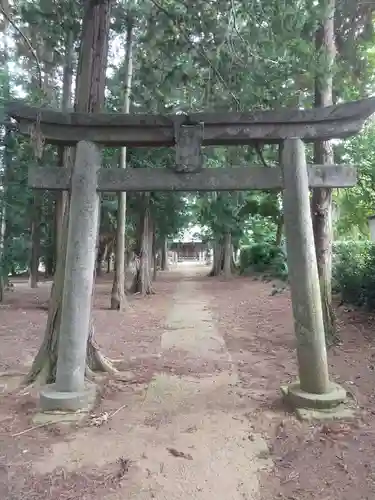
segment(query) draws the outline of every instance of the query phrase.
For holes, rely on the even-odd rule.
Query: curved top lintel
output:
[[[193,113],[188,115],[190,122],[199,122],[204,124],[204,133],[203,144],[244,144],[259,141],[267,143],[278,142],[286,138],[297,136],[307,141],[324,140],[349,136],[359,132],[365,120],[375,112],[375,97],[322,108],[303,109],[294,109],[284,108],[277,110],[257,111],[250,113],[224,112]],[[145,146],[158,145],[171,146],[174,142],[173,128],[176,122],[181,119],[180,115],[165,115],[106,113],[94,113],[96,114],[57,111],[53,109],[32,107],[16,101],[7,105],[7,113],[19,123],[21,133],[26,134],[29,125],[39,119],[46,142],[72,144],[84,139],[109,145],[141,145]],[[139,141],[135,141],[135,136],[139,136]]]

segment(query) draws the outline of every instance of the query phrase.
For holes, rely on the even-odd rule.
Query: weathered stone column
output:
[[[284,181],[284,214],[288,264],[295,332],[297,340],[297,352],[299,372],[299,382],[290,386],[286,392],[296,407],[317,408],[325,408],[335,406],[344,400],[346,396],[345,390],[329,381],[329,377],[320,291],[310,206],[310,199],[304,143],[299,139],[289,139],[284,142],[282,157],[282,165]]]
[[[56,383],[46,387],[41,392],[41,405],[43,409],[54,410],[77,410],[85,407],[93,392],[85,384],[85,370],[87,343],[90,321],[93,283],[99,210],[99,200],[97,192],[97,173],[100,166],[100,154],[97,146],[92,143],[80,141],[77,146],[75,164],[72,174],[66,261],[61,317],[56,378]]]

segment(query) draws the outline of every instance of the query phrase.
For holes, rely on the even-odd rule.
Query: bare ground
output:
[[[346,387],[359,407],[358,418],[350,422],[312,425],[298,422],[280,402],[279,386],[295,378],[296,370],[290,299],[287,291],[273,295],[273,285],[249,278],[238,278],[228,281],[204,277],[207,268],[180,267],[178,272],[161,273],[155,285],[157,294],[147,298],[131,297],[125,314],[108,310],[111,282],[104,277],[97,283],[95,306],[96,339],[106,354],[120,362],[121,368],[133,374],[133,384],[110,380],[102,384],[102,397],[94,414],[99,417],[73,427],[61,425],[31,429],[37,402],[35,391],[21,395],[8,392],[17,377],[0,377],[3,393],[0,410],[0,499],[9,500],[58,498],[62,500],[179,499],[283,499],[356,500],[373,499],[375,492],[375,398],[373,389],[375,356],[372,316],[342,307],[338,309],[342,344],[329,352],[332,378]],[[0,369],[8,374],[27,369],[43,336],[46,314],[43,304],[48,300],[49,284],[42,284],[36,291],[21,282],[8,294],[6,304],[0,307]]]

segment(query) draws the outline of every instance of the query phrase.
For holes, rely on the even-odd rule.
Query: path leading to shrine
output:
[[[187,276],[203,268],[182,267],[182,278],[172,298],[172,304],[166,318],[165,329],[160,338],[160,357],[196,359],[200,363],[218,367],[214,373],[184,375],[180,376],[163,372],[155,373],[147,387],[143,402],[136,398],[128,403],[128,408],[113,419],[117,431],[108,434],[103,443],[103,436],[94,429],[89,429],[71,442],[58,443],[38,462],[34,464],[35,470],[44,474],[51,473],[57,468],[83,467],[103,465],[114,461],[120,456],[130,456],[136,463],[125,489],[104,497],[109,499],[132,498],[141,500],[156,498],[161,500],[194,499],[238,500],[259,498],[259,472],[270,466],[267,443],[260,436],[251,431],[248,420],[244,417],[242,400],[236,394],[234,389],[238,383],[238,374],[222,334],[218,331],[210,307],[210,297],[200,290],[199,283]]]
[[[160,274],[155,284],[157,294],[147,298],[133,297],[125,314],[108,311],[111,277],[100,278],[97,284],[94,311],[97,340],[106,354],[118,360],[131,383],[109,380],[102,385],[100,403],[91,419],[72,428],[62,425],[34,428],[32,420],[37,404],[35,391],[20,395],[3,396],[0,408],[0,497],[5,500],[125,500],[188,500],[273,500],[277,499],[311,500],[317,496],[325,500],[361,500],[375,497],[375,420],[372,372],[374,348],[371,317],[355,311],[339,309],[339,322],[343,344],[330,352],[330,369],[333,379],[349,387],[361,411],[357,421],[332,424],[301,424],[281,403],[279,387],[296,376],[293,328],[289,293],[279,284],[258,279],[238,277],[228,281],[206,277],[206,266],[180,265],[177,269]],[[7,304],[0,309],[0,365],[3,370],[25,369],[41,342],[47,312],[39,306],[48,299],[49,284],[41,285],[37,292],[17,283],[15,292],[9,295]],[[0,380],[6,393],[7,377]]]

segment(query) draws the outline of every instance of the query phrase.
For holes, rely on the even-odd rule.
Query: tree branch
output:
[[[217,77],[227,90],[239,109],[240,109],[240,102],[233,92],[229,88],[227,84],[222,76],[218,70],[214,66],[209,59],[205,53],[203,49],[200,48],[193,44],[189,38],[188,34],[180,27],[176,21],[175,17],[169,11],[159,4],[157,0],[150,0],[153,5],[160,11],[164,13],[173,23],[179,30],[181,34],[184,38],[193,48],[197,49],[200,54],[209,65],[214,72]]]
[[[38,56],[29,39],[28,38],[7,13],[1,5],[0,6],[0,11],[8,22],[10,23],[13,28],[17,31],[24,41],[29,49],[31,54],[35,61],[37,66],[38,76],[38,81],[40,89],[42,90],[43,86],[42,81],[42,74],[41,67]]]

